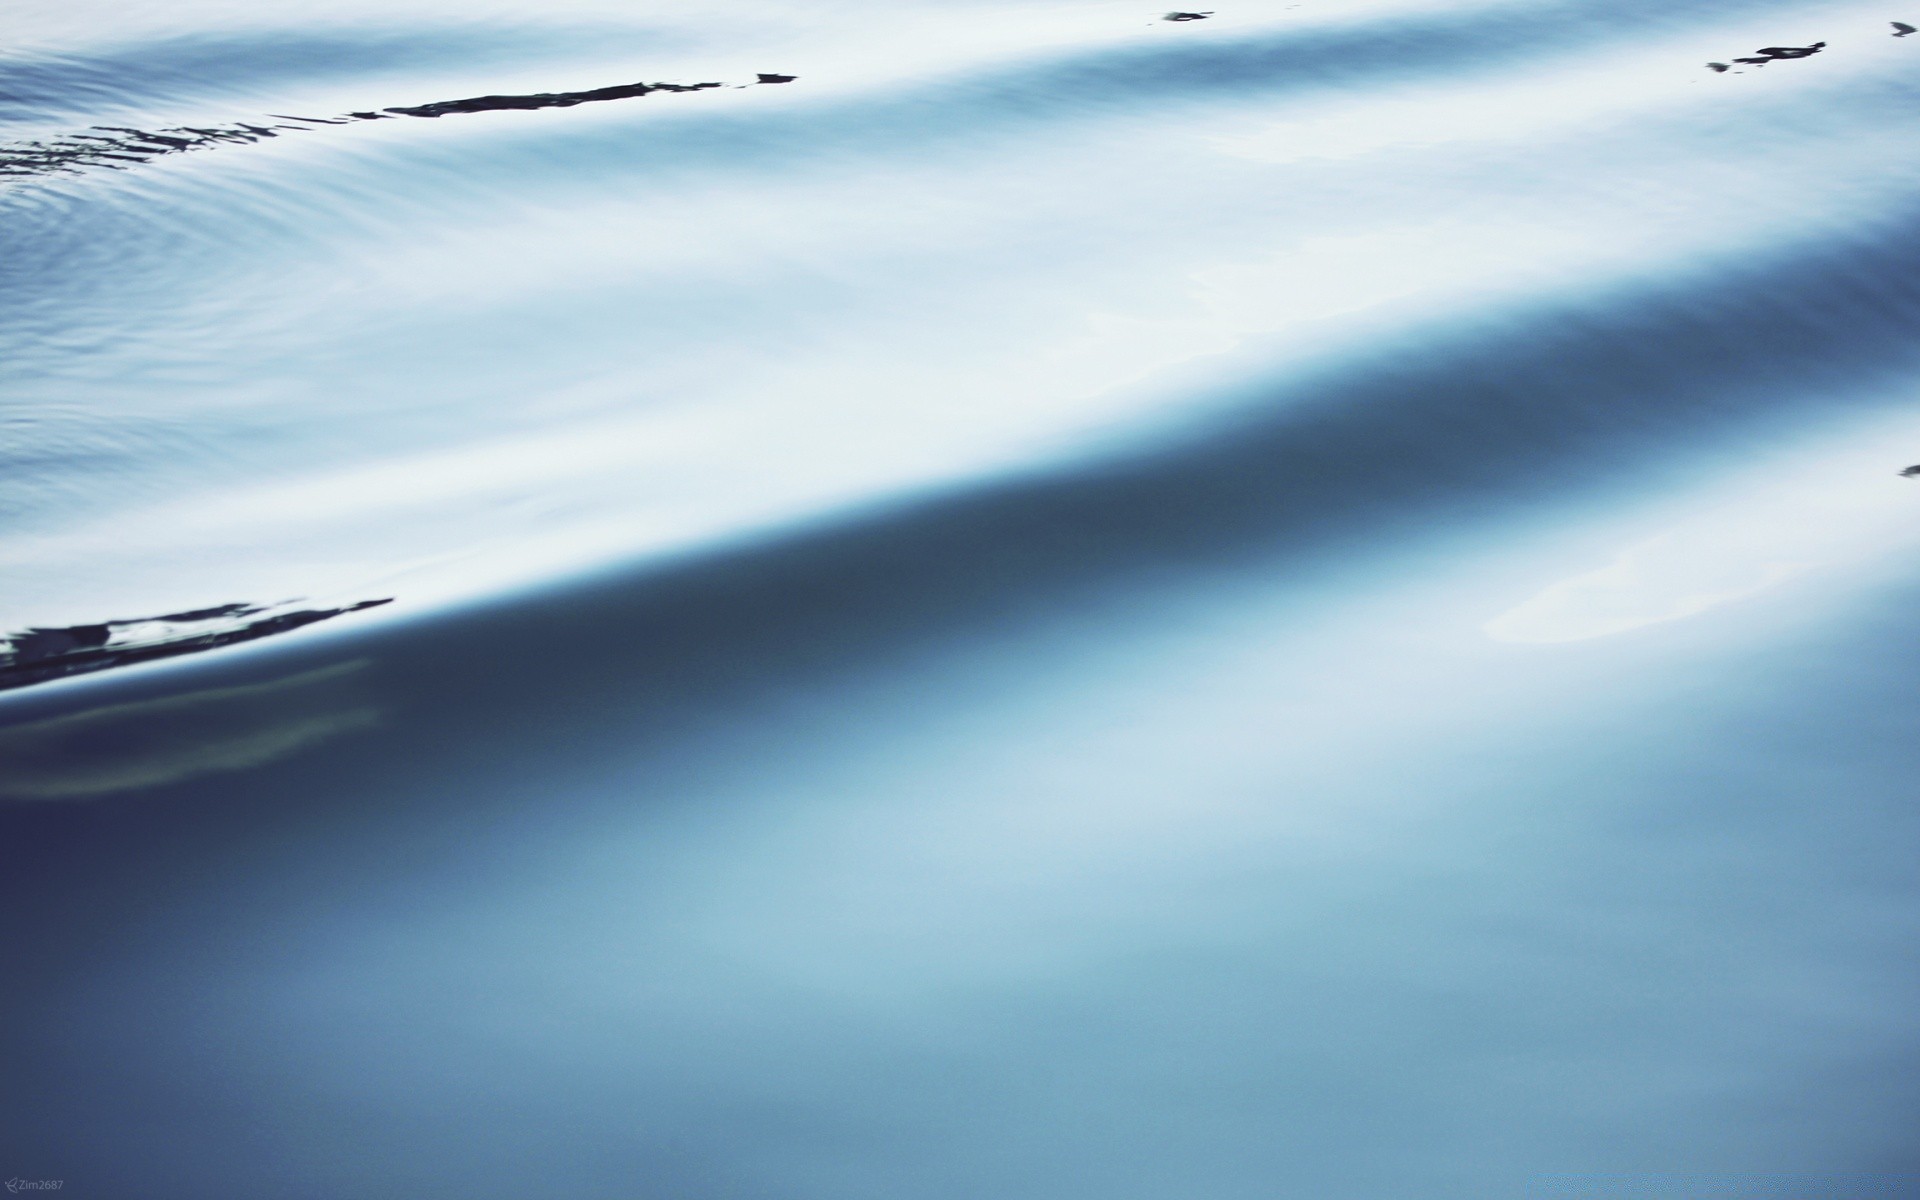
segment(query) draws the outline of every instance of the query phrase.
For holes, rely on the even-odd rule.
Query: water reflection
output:
[[[157,699],[109,705],[0,729],[0,799],[19,801],[78,800],[181,783],[217,773],[249,770],[378,722],[382,712],[354,687],[356,673],[368,664],[362,659],[263,683],[186,692]]]
[[[1566,1180],[1794,1179],[1899,1189],[1916,1161],[1915,644],[1920,278],[1912,42],[1857,0],[1343,0],[1181,14],[1099,0],[794,5],[728,0],[679,13],[590,0],[524,13],[492,0],[308,0],[295,9],[200,0],[125,12],[121,43],[74,32],[92,0],[22,15],[21,82],[0,81],[8,143],[140,136],[145,170],[36,173],[0,188],[0,357],[10,374],[0,442],[0,611],[9,671],[65,671],[0,696],[0,876],[9,1086],[30,1100],[0,1124],[0,1166],[104,1196],[702,1197],[1521,1199]],[[257,112],[335,113],[218,155],[173,146]],[[662,95],[544,88],[631,79],[741,82]],[[1743,45],[1807,52],[1718,76],[1698,64]],[[65,672],[153,651],[139,669]]]

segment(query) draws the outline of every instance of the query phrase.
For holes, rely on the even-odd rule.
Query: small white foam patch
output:
[[[1897,475],[1899,447],[1920,445],[1920,432],[1909,419],[1901,431],[1877,429],[1843,451],[1822,456],[1804,466],[1782,470],[1775,461],[1759,472],[1746,471],[1659,533],[1630,542],[1602,566],[1554,582],[1481,626],[1490,639],[1514,643],[1563,643],[1605,637],[1716,612],[1774,591],[1804,576],[1841,568],[1892,549],[1907,549],[1920,538],[1920,488]]]

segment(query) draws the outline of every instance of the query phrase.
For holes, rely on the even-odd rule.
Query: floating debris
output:
[[[156,659],[193,653],[282,633],[334,617],[391,603],[391,597],[326,609],[294,609],[237,603],[155,616],[64,627],[36,627],[0,637],[0,691]]]
[[[501,110],[533,110],[633,98],[657,92],[691,92],[724,87],[720,82],[706,82],[688,85],[659,83],[636,83],[575,92],[516,95],[493,95],[407,107],[388,107],[383,112],[418,117],[435,118],[454,113],[472,113]]]
[[[1734,62],[1761,65],[1776,61],[1805,58],[1818,53],[1828,45],[1823,41],[1804,47],[1789,47],[1785,46],[1765,47],[1755,52],[1754,56],[1736,58]]]
[[[0,147],[0,178],[66,173],[85,168],[125,169],[160,157],[220,143],[250,143],[311,128],[401,117],[434,118],[460,113],[557,108],[640,97],[657,92],[684,93],[725,87],[716,81],[692,84],[634,83],[574,92],[492,95],[411,106],[395,106],[376,111],[354,111],[335,117],[322,118],[285,114],[266,114],[275,124],[243,123],[207,128],[175,127],[158,130],[95,126],[88,132]],[[792,83],[798,76],[760,72],[752,85]]]

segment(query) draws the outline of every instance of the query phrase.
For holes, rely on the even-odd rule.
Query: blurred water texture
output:
[[[84,1197],[1239,1198],[1920,1195],[1918,699],[1920,460],[1920,143],[1910,134],[1920,55],[1884,4],[1758,0],[1299,0],[1178,20],[1111,0],[626,4],[18,2],[0,58],[0,615],[25,685],[0,695],[7,1114],[0,1171]],[[1705,64],[1820,41],[1820,54],[1715,72]],[[106,668],[57,679],[24,654]],[[123,654],[145,637],[194,653]]]

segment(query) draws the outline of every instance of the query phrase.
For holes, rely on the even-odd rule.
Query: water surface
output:
[[[1177,20],[1110,0],[707,6],[27,2],[0,59],[0,604],[0,778],[11,1093],[0,1173],[83,1196],[1327,1197],[1920,1195],[1915,702],[1920,358],[1920,145],[1910,136],[1920,39],[1892,36],[1910,14],[1860,2],[1300,0]],[[1823,43],[1818,54],[1740,66],[1756,49]]]

